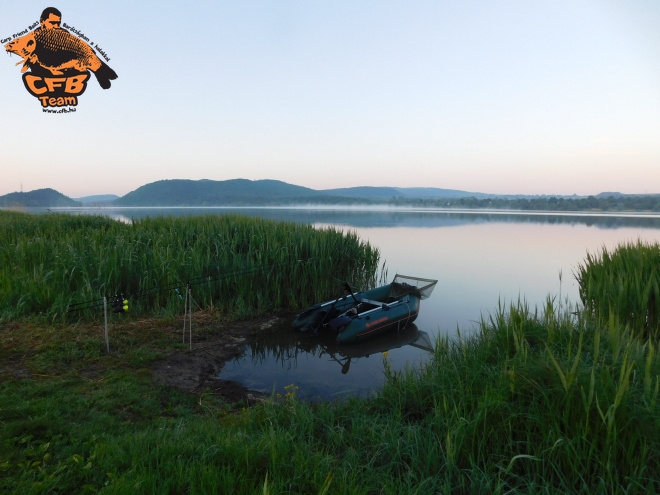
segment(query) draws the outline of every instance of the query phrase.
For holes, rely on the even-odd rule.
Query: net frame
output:
[[[423,300],[427,299],[433,291],[438,280],[415,277],[400,274],[396,274],[392,282],[389,297],[397,299],[407,294],[415,294]]]

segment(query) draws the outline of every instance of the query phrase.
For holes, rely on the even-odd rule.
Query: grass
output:
[[[154,383],[150,364],[180,345],[180,324],[173,333],[159,331],[159,322],[130,319],[116,330],[112,355],[105,355],[97,323],[47,324],[43,319],[0,324],[0,361],[6,371],[0,380],[0,493],[189,493],[429,494],[447,493],[657,493],[660,489],[660,360],[656,340],[608,308],[606,319],[603,310],[555,307],[550,299],[541,312],[532,311],[521,301],[482,320],[479,331],[455,340],[439,339],[432,360],[419,367],[392,373],[383,354],[385,384],[374,398],[310,404],[297,399],[295,386],[284,396],[243,410],[222,402],[208,391],[193,396]],[[622,256],[635,258],[637,251],[621,250]],[[623,259],[613,267],[629,266]]]
[[[657,341],[659,336],[660,324],[660,243],[649,244],[639,241],[621,245],[611,252],[604,247],[600,253],[588,254],[584,263],[578,266],[576,277],[579,283],[580,297],[586,309],[603,324],[607,324],[611,318],[629,327],[634,334]]]
[[[564,492],[652,492],[660,488],[658,455],[660,451],[658,392],[660,364],[653,344],[640,342],[627,328],[617,323],[603,328],[582,315],[574,316],[568,311],[559,315],[549,302],[543,315],[531,314],[524,305],[513,306],[506,312],[500,310],[489,322],[482,322],[480,335],[454,342],[447,340],[439,343],[432,366],[390,378],[378,402],[405,422],[421,422],[436,441],[437,456],[435,466],[449,473],[464,486],[472,488],[476,479],[494,489],[536,491],[543,487]],[[433,442],[425,442],[424,455],[414,463],[420,467],[433,461],[435,455],[428,455]]]
[[[22,339],[8,341],[9,331],[3,332],[3,360],[25,355],[22,364],[34,374],[31,380],[4,380],[0,386],[0,491],[19,493],[258,493],[405,493],[656,493],[660,486],[660,425],[659,392],[660,362],[655,344],[640,341],[625,325],[599,326],[586,316],[556,311],[550,301],[542,314],[531,313],[522,303],[500,311],[482,323],[479,333],[455,341],[439,340],[431,363],[397,374],[386,370],[386,384],[376,397],[333,403],[310,404],[297,400],[294,387],[286,397],[237,412],[208,393],[192,397],[153,383],[149,364],[178,341],[178,333],[154,346],[154,339],[137,332],[131,337],[124,330],[115,355],[104,356],[101,339],[89,337],[79,326],[75,340],[58,328],[28,327]]]
[[[351,281],[357,286],[367,287],[374,283],[379,257],[379,251],[352,234],[330,229],[316,229],[311,226],[231,215],[176,218],[147,218],[128,225],[102,216],[78,216],[63,214],[35,216],[0,210],[0,322],[35,315],[53,321],[65,321],[69,304],[123,292],[133,294],[167,284],[183,285],[195,277],[214,277],[240,269],[257,270],[249,276],[233,277],[193,286],[193,297],[202,308],[216,307],[243,317],[277,309],[297,309],[330,297],[337,292],[337,279]],[[180,311],[181,304],[174,290],[130,301],[131,311],[168,314]],[[87,318],[98,318],[101,311],[97,309],[81,314]]]

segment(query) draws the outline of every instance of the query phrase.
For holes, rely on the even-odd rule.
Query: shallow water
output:
[[[311,339],[284,328],[252,344],[243,357],[225,365],[220,377],[238,381],[257,391],[286,393],[285,385],[296,384],[300,396],[331,398],[354,394],[368,394],[383,382],[383,350],[389,345],[394,347],[386,355],[392,370],[418,365],[429,357],[429,352],[410,344],[418,337],[430,336],[431,341],[437,334],[455,336],[458,326],[463,334],[471,332],[476,321],[496,309],[500,300],[507,304],[520,298],[526,300],[530,306],[541,305],[548,296],[578,302],[577,284],[572,274],[588,252],[596,252],[603,246],[611,248],[622,242],[641,240],[660,242],[660,217],[656,215],[562,214],[526,214],[495,212],[451,212],[432,210],[416,210],[324,208],[110,208],[61,210],[75,214],[102,213],[128,222],[147,216],[239,213],[253,216],[354,230],[381,250],[381,259],[386,261],[390,281],[396,273],[439,280],[433,295],[422,303],[416,327],[403,335],[387,337],[369,344],[360,352],[348,345],[339,350],[321,339]],[[40,214],[46,210],[30,210]]]

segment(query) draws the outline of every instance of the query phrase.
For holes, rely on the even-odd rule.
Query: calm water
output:
[[[577,285],[572,274],[588,252],[598,251],[602,246],[611,248],[622,242],[640,239],[660,242],[660,216],[642,216],[519,214],[423,211],[278,208],[150,208],[146,209],[112,209],[66,210],[72,213],[101,213],[127,221],[153,215],[179,215],[235,213],[353,230],[381,250],[381,259],[386,260],[390,279],[397,273],[439,280],[433,295],[423,302],[416,326],[398,335],[390,335],[358,347],[346,346],[339,348],[324,340],[303,338],[286,328],[279,329],[252,345],[243,357],[225,365],[220,377],[238,381],[256,390],[285,392],[284,385],[296,384],[302,397],[336,397],[348,394],[365,394],[377,388],[383,381],[383,351],[390,348],[387,357],[393,370],[418,365],[430,355],[424,349],[436,335],[455,335],[458,327],[467,334],[481,317],[495,310],[499,301],[508,302],[523,298],[532,306],[541,305],[548,295],[578,300]]]

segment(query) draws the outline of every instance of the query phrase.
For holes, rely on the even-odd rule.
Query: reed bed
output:
[[[660,244],[656,243],[651,244],[639,242],[622,244],[611,252],[603,247],[599,253],[589,254],[583,264],[578,265],[576,276],[578,281],[581,300],[586,309],[603,324],[608,324],[610,319],[614,319],[624,325],[628,325],[634,334],[657,341],[659,336],[660,296]]]
[[[622,493],[656,493],[660,488],[660,407],[658,403],[660,380],[660,362],[655,344],[641,341],[628,327],[614,320],[604,326],[596,323],[588,314],[574,314],[570,308],[557,311],[549,300],[543,314],[532,313],[525,304],[519,303],[481,322],[480,334],[452,341],[447,338],[439,340],[432,364],[398,374],[391,374],[376,404],[375,411],[396,417],[416,431],[416,435],[407,436],[403,446],[392,450],[381,459],[393,458],[401,476],[410,469],[421,479],[432,478],[434,472],[442,472],[465,492],[501,492]]]
[[[337,280],[348,280],[357,286],[368,287],[374,284],[379,258],[378,250],[359,239],[355,233],[344,233],[331,228],[319,230],[311,226],[231,215],[215,216],[148,218],[127,224],[101,216],[77,216],[62,214],[36,216],[0,210],[0,322],[35,315],[55,320],[66,319],[69,304],[120,293],[134,294],[168,284],[183,286],[196,277],[206,277],[207,282],[193,286],[193,299],[201,308],[217,307],[241,316],[277,309],[297,309],[336,294],[339,288]],[[131,312],[154,312],[180,311],[182,303],[173,289],[130,301]],[[213,280],[223,274],[248,270],[246,275]],[[99,310],[89,310],[82,315],[98,318]]]

